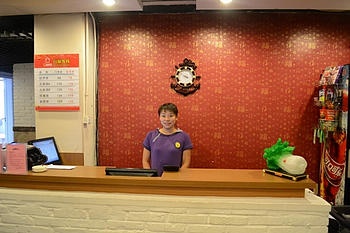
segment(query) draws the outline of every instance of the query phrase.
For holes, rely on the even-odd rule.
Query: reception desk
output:
[[[110,192],[127,193],[152,194],[178,195],[189,196],[215,196],[246,197],[304,197],[305,188],[313,190],[316,188],[316,183],[310,179],[306,179],[298,181],[294,181],[267,174],[260,170],[236,169],[184,169],[179,172],[164,172],[162,177],[111,176],[105,176],[105,167],[95,166],[78,166],[71,170],[61,170],[51,169],[42,173],[37,173],[29,172],[25,175],[17,175],[5,174],[0,176],[0,186],[12,188],[76,191]]]
[[[204,169],[188,169],[177,172],[165,172],[162,177],[105,176],[105,167],[90,167],[79,166],[72,170],[51,170],[41,173],[30,173],[23,175],[0,174],[0,232],[118,232],[123,233],[130,232],[139,232],[158,233],[162,232],[183,233],[194,233],[198,232],[215,233],[245,232],[250,233],[294,232],[327,233],[328,218],[331,205],[312,192],[316,185],[312,180],[306,179],[297,182],[267,174],[260,170]]]

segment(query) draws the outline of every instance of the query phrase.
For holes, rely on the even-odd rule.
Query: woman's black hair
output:
[[[164,111],[168,111],[173,112],[177,117],[178,113],[178,110],[176,105],[172,103],[165,103],[161,105],[158,110],[158,114],[159,116],[161,112]]]

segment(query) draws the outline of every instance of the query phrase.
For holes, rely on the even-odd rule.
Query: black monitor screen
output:
[[[32,140],[27,143],[40,149],[42,153],[43,154],[47,156],[48,158],[47,162],[44,164],[62,164],[61,158],[58,150],[57,147],[54,137],[47,137],[49,138],[44,138]]]

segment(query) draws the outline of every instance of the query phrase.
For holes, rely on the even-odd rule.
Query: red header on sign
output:
[[[79,54],[42,54],[38,55],[34,55],[34,68],[50,68],[71,67],[79,67]]]

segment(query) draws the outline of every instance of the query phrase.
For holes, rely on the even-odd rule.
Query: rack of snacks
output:
[[[319,115],[318,126],[314,132],[314,143],[316,142],[315,137],[319,138],[321,152],[320,161],[320,174],[319,195],[330,203],[334,204],[342,202],[342,195],[337,195],[340,189],[342,179],[345,169],[346,153],[347,149],[348,107],[348,101],[349,64],[341,66],[334,66],[326,67],[322,74],[321,74],[319,83],[317,87],[317,97],[315,97],[315,103],[319,108]]]
[[[325,69],[321,75],[318,87],[318,95],[315,99],[315,104],[320,108],[319,128],[325,132],[334,131],[337,129],[339,120],[339,112],[341,111],[342,103],[342,89],[343,91],[342,82],[342,66],[330,66],[325,68]]]

